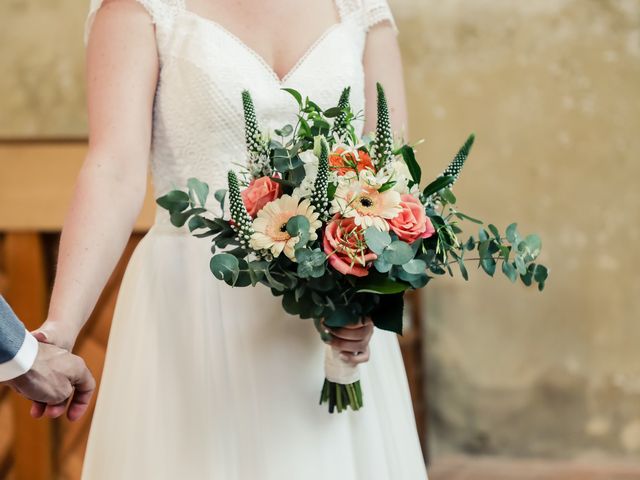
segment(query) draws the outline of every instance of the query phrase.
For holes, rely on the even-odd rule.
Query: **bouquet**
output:
[[[541,239],[534,234],[521,237],[514,222],[502,234],[492,223],[464,241],[459,238],[461,222],[484,223],[458,211],[452,188],[459,176],[475,138],[471,134],[445,171],[422,189],[422,174],[412,146],[393,138],[384,88],[377,84],[377,123],[375,132],[361,138],[355,133],[354,122],[360,119],[349,107],[350,88],[344,88],[336,107],[324,110],[294,89],[285,89],[298,104],[297,123],[269,132],[260,130],[249,91],[242,94],[248,157],[242,166],[228,172],[228,189],[215,191],[211,200],[208,184],[192,177],[183,190],[173,190],[156,200],[159,206],[169,211],[173,226],[187,227],[194,236],[212,241],[210,269],[216,278],[234,287],[265,285],[280,299],[286,312],[314,322],[321,336],[326,336],[320,322],[329,327],[344,327],[370,317],[377,328],[402,334],[403,292],[421,288],[434,278],[457,271],[468,280],[467,265],[474,261],[488,275],[493,277],[498,266],[511,282],[521,281],[528,286],[535,282],[541,291],[549,274],[546,267],[535,262],[541,250]],[[330,345],[326,345],[325,376],[319,403],[328,403],[329,412],[362,408],[363,398],[357,367],[343,361]],[[211,201],[220,205],[219,214],[210,209]]]

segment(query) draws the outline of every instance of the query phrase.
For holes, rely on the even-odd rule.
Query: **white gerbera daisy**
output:
[[[332,203],[331,214],[339,213],[341,216],[354,219],[354,223],[365,228],[373,226],[382,231],[390,230],[386,220],[393,218],[399,214],[401,210],[400,202],[402,197],[397,191],[390,189],[380,192],[381,187],[376,178],[375,174],[364,171],[359,176],[350,175],[343,179],[338,186]]]
[[[300,200],[298,196],[283,195],[282,197],[269,203],[259,211],[252,224],[254,231],[251,237],[251,248],[258,250],[269,250],[275,258],[282,253],[295,262],[295,253],[294,248],[300,237],[293,237],[286,231],[287,222],[293,217],[300,215],[305,216],[310,223],[309,232],[310,240],[317,240],[316,230],[322,225],[318,215],[308,199]]]

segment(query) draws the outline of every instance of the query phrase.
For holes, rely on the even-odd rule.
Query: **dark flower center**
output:
[[[284,233],[287,231],[287,223],[283,223],[280,228],[280,230],[283,234]]]
[[[364,197],[360,199],[360,201],[361,205],[366,208],[369,208],[373,206],[373,204],[372,200],[366,197]]]

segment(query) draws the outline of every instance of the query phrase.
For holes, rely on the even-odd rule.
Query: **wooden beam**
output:
[[[5,142],[0,142],[0,227],[0,231],[30,231],[51,232],[60,231],[73,191],[77,175],[87,152],[87,144],[81,141],[55,142]],[[153,223],[155,208],[151,183],[149,182],[145,203],[135,227],[137,231],[146,231]]]

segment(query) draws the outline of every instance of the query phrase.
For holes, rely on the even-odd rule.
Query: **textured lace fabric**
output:
[[[136,0],[148,11],[155,26],[160,66],[159,78],[154,102],[151,161],[155,193],[159,196],[171,189],[185,187],[188,177],[196,177],[209,183],[213,190],[225,187],[227,170],[246,164],[241,93],[246,88],[253,96],[258,119],[263,129],[274,129],[296,121],[297,105],[291,96],[280,89],[288,87],[297,89],[324,108],[335,105],[343,88],[351,85],[353,110],[364,111],[364,74],[362,60],[367,30],[375,24],[388,20],[396,28],[386,0],[335,0],[341,19],[314,43],[286,76],[280,79],[266,62],[238,38],[216,22],[198,15],[186,9],[183,0]],[[93,20],[103,0],[92,0],[85,27],[85,45],[87,44]]]

